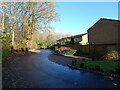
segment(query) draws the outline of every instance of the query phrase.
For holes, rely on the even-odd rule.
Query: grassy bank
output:
[[[95,66],[100,66],[102,72],[115,73],[116,68],[118,68],[119,64],[118,66],[118,62],[112,61],[83,61],[85,62],[82,61],[80,62],[76,62],[75,61],[74,66],[79,67],[80,67],[80,64],[83,63],[84,63],[84,69],[91,70],[95,70]]]
[[[2,59],[4,59],[11,54],[10,50],[8,49],[2,49]]]
[[[10,62],[14,60],[16,58],[20,56],[26,55],[34,53],[33,51],[31,51],[25,52],[24,50],[24,52],[20,50],[17,51],[16,49],[12,54],[10,50],[3,50],[2,53],[2,64],[5,65]],[[38,51],[34,51],[36,52]]]

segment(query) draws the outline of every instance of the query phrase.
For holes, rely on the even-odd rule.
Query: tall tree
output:
[[[6,2],[5,4],[4,2],[4,7],[9,7],[1,10],[5,13],[2,14],[2,30],[6,29],[7,32],[11,35],[12,35],[11,40],[11,46],[19,46],[26,45],[26,48],[32,48],[32,44],[33,40],[35,37],[33,37],[33,34],[40,31],[45,31],[50,30],[53,28],[50,25],[52,21],[53,21],[57,20],[58,14],[56,11],[56,7],[54,3],[52,2]],[[7,22],[7,24],[4,23]],[[9,21],[4,21],[7,20]],[[5,26],[6,25],[8,26]],[[6,27],[8,28],[5,28]]]

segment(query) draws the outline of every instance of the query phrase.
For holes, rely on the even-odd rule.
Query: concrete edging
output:
[[[67,64],[68,67],[73,69],[80,70],[84,71],[91,72],[103,75],[109,75],[115,77],[120,77],[120,75],[116,74],[114,74],[102,72],[90,70],[88,70],[81,68],[73,66],[69,64]]]

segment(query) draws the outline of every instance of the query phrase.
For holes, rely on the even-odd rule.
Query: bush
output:
[[[58,49],[58,46],[53,47],[56,49],[54,50]]]
[[[75,54],[76,50],[71,50],[73,49],[69,50],[65,50],[64,54],[67,55],[71,55]]]
[[[101,69],[102,68],[98,65],[96,65],[95,68],[95,70],[100,71]]]
[[[62,50],[57,50],[54,52],[60,53],[58,54],[62,54],[61,51]]]
[[[118,51],[114,50],[113,51],[109,51],[106,55],[103,56],[103,59],[108,60],[119,60],[120,59],[120,55]]]
[[[115,74],[116,72],[116,74],[120,74],[120,68],[116,68]]]
[[[69,39],[65,41],[66,46],[67,45],[70,44],[70,40]]]
[[[37,49],[38,48],[38,44],[35,42],[33,42],[32,48]]]
[[[72,49],[71,49],[69,50],[56,50],[57,53],[65,55],[72,55],[77,51]]]
[[[63,43],[60,43],[60,45],[66,45],[65,42],[61,42]]]
[[[80,64],[80,68],[84,68],[85,64],[83,62],[81,63]]]
[[[11,54],[10,49],[2,49],[2,59],[6,58],[7,56]]]
[[[45,49],[46,47],[46,45],[42,43],[43,44],[39,44],[41,49]]]
[[[71,38],[70,44],[73,45],[74,43],[74,38]]]

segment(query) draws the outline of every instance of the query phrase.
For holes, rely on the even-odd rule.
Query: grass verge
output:
[[[83,63],[84,63],[84,69],[91,70],[95,70],[95,66],[98,65],[96,66],[100,66],[102,72],[113,73],[115,73],[117,67],[118,68],[119,67],[118,62],[112,61],[82,61],[80,62],[75,62],[73,66],[78,67],[80,67],[80,64]]]
[[[2,64],[5,65],[10,62],[14,60],[16,58],[20,56],[26,55],[34,53],[35,52],[26,52],[18,51],[14,51],[12,54],[11,52],[6,50],[6,52],[5,50],[3,54],[2,52]]]

